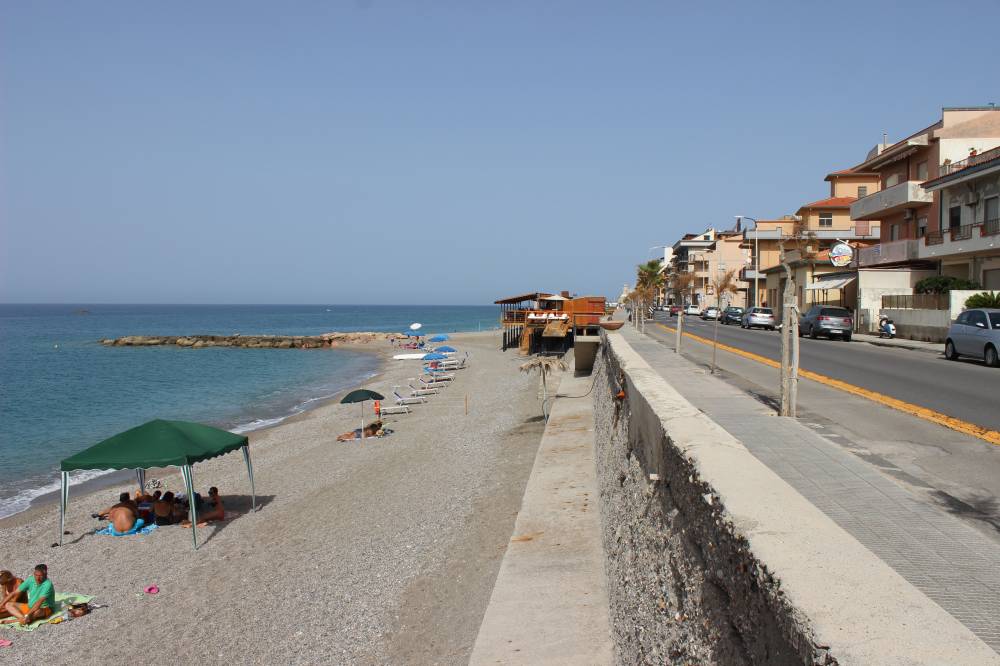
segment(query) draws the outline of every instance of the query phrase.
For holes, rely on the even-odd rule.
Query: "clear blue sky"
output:
[[[936,121],[942,106],[1000,103],[992,27],[1000,23],[1000,4],[994,1],[940,3],[400,2],[9,2],[0,6],[0,302],[283,303],[480,303],[534,288],[615,295],[653,245],[671,243],[683,232],[732,225],[733,215],[778,216],[826,194],[825,173],[857,163],[886,130],[892,140]]]

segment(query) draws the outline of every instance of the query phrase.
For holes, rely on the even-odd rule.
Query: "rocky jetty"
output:
[[[234,334],[229,336],[216,335],[164,336],[129,336],[104,339],[100,342],[106,346],[159,346],[170,345],[193,348],[218,347],[267,348],[289,349],[294,348],[308,349],[338,347],[344,345],[357,345],[384,342],[403,337],[394,333],[372,332],[333,332],[315,336],[293,336],[247,335]]]

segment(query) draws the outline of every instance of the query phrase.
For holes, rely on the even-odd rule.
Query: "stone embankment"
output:
[[[620,333],[605,333],[596,363],[593,392],[596,457],[612,633],[618,663],[797,666],[804,665],[1000,664],[1000,659],[990,648],[815,507],[753,455],[747,448],[685,399],[636,352]]]
[[[219,335],[161,336],[128,336],[104,339],[100,342],[106,346],[167,346],[172,345],[191,348],[220,347],[300,349],[312,349],[385,342],[403,337],[393,333],[371,332],[333,332],[315,336],[293,336],[247,335],[234,334],[229,336]]]

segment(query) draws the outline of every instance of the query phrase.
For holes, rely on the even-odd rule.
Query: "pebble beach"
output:
[[[268,663],[466,663],[506,548],[543,429],[537,376],[520,374],[515,352],[500,353],[498,332],[454,334],[449,344],[472,355],[453,383],[406,414],[382,419],[393,434],[383,438],[338,444],[336,436],[359,426],[359,407],[333,401],[269,429],[249,433],[259,510],[251,514],[248,482],[241,455],[231,454],[194,467],[196,489],[219,486],[231,518],[198,531],[201,548],[193,550],[190,532],[173,525],[144,536],[110,537],[93,535],[98,525],[89,514],[112,503],[124,486],[70,496],[63,547],[51,548],[58,535],[58,507],[48,503],[0,522],[0,566],[24,577],[36,563],[46,562],[57,591],[91,595],[100,607],[85,617],[28,633],[0,627],[0,637],[14,641],[2,654],[11,663],[119,663],[136,661]],[[382,372],[364,386],[387,395],[419,372],[419,361],[394,361],[386,345]],[[179,473],[161,476],[165,489],[182,490]],[[156,584],[157,595],[144,594],[144,587]]]

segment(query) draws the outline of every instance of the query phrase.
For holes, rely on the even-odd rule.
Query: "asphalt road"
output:
[[[818,373],[994,430],[1000,430],[1000,368],[990,368],[978,361],[949,361],[942,357],[919,351],[879,347],[864,342],[801,338],[800,343],[800,368]],[[720,323],[718,327],[718,342],[775,360],[780,360],[780,333],[776,331],[744,330],[735,325],[724,326]],[[698,336],[712,339],[714,322],[706,322],[696,317],[684,317],[684,330]],[[646,332],[668,343],[672,348],[674,336],[647,320]],[[657,321],[676,328],[676,319],[657,312]],[[686,338],[684,344],[694,345],[699,343]]]

